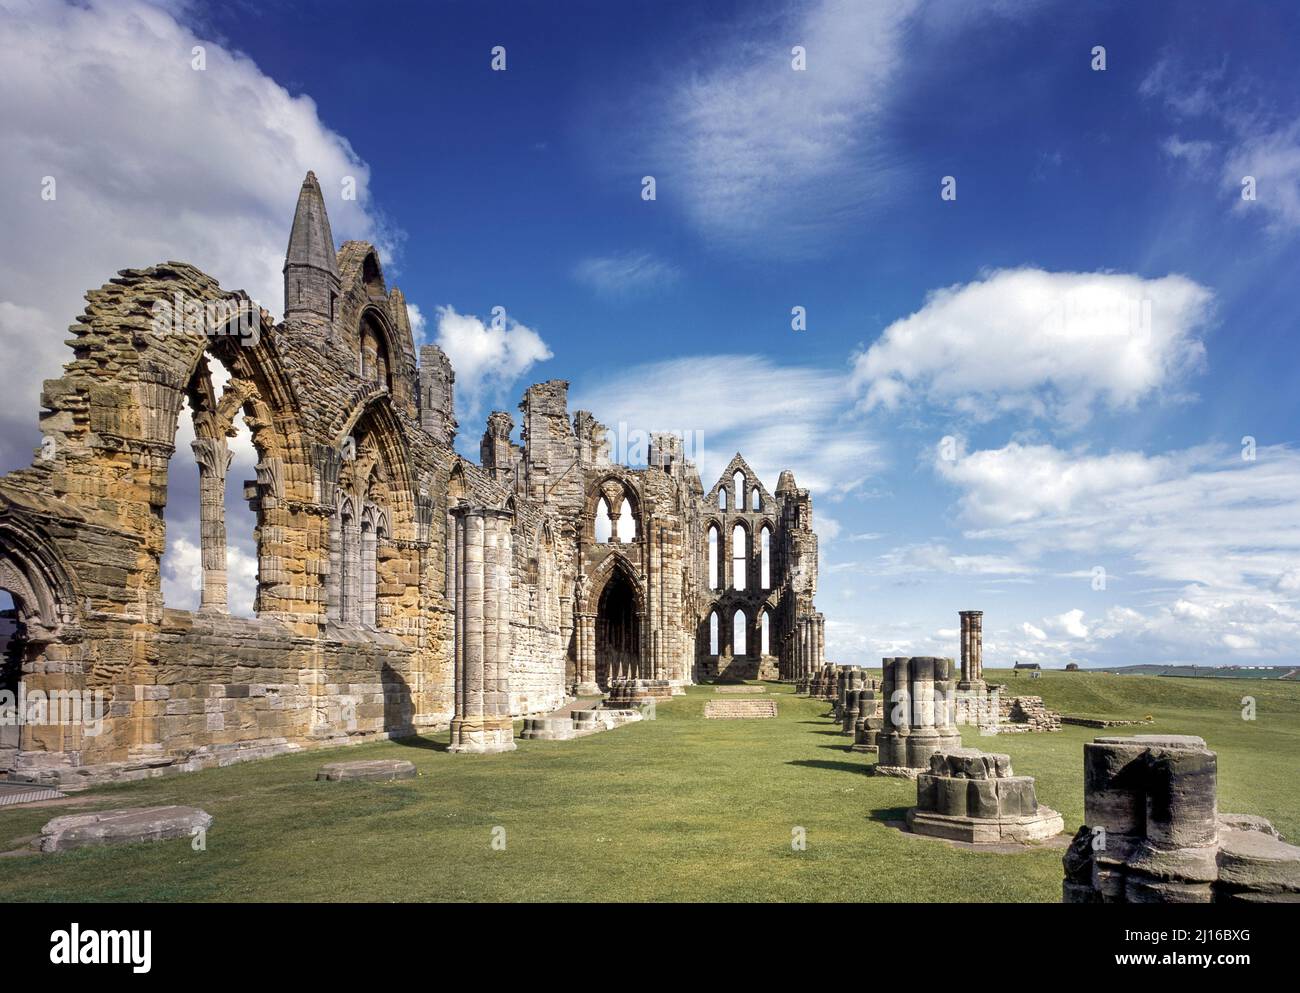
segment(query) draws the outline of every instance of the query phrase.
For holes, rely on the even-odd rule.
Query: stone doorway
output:
[[[641,654],[640,619],[638,614],[636,593],[629,578],[620,570],[615,570],[601,594],[596,617],[596,680],[600,687],[607,689],[612,679],[641,677]]]

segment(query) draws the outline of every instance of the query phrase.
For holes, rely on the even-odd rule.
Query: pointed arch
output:
[[[707,589],[716,590],[721,587],[721,555],[723,554],[721,546],[721,532],[717,522],[711,522],[708,527],[707,534],[707,556],[706,561]]]
[[[608,543],[614,531],[610,508],[606,499],[603,495],[597,504],[594,526],[594,536],[597,543]]]
[[[585,540],[598,543],[611,542],[617,538],[619,543],[629,543],[643,539],[641,494],[635,478],[630,472],[610,471],[589,481],[584,509],[583,528]],[[610,524],[609,535],[598,539],[596,532],[598,521],[598,509],[603,501]],[[624,517],[624,508],[629,510],[632,530],[630,538],[624,538],[619,532],[620,519]],[[623,526],[625,533],[629,525]]]
[[[39,528],[29,523],[0,499],[0,587],[11,593],[20,621],[27,627],[29,638],[39,635],[47,641],[59,637],[67,627],[74,626],[78,615],[78,598],[72,577],[48,536]]]
[[[742,521],[738,521],[733,525],[731,540],[732,580],[731,587],[738,591],[745,591],[748,587],[749,557],[750,553],[749,544],[749,530]]]

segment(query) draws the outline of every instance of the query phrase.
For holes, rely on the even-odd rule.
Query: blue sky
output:
[[[1295,278],[1300,262],[1300,71],[1290,50],[1300,13],[1286,4],[1151,3],[961,2],[847,3],[414,3],[363,13],[356,3],[32,5],[0,0],[6,51],[50,47],[38,73],[15,58],[0,80],[18,92],[0,112],[14,139],[0,161],[15,237],[0,255],[0,337],[39,341],[32,358],[51,377],[80,291],[121,267],[181,256],[279,309],[279,266],[300,174],[313,167],[327,192],[357,176],[358,201],[329,201],[336,238],[367,237],[383,247],[388,276],[417,308],[425,341],[442,341],[458,364],[463,449],[473,453],[488,409],[514,406],[528,381],[569,378],[573,400],[612,426],[701,431],[705,488],[739,448],[772,488],[782,467],[814,490],[830,656],[862,663],[897,653],[954,655],[957,609],[983,608],[988,663],[1295,662],[1300,638],[1300,478]],[[24,463],[36,441],[33,378],[27,369],[4,405],[4,468]],[[47,173],[62,177],[61,208],[33,202],[29,190]],[[483,323],[497,305],[511,316],[508,332],[494,334]],[[192,530],[192,516],[168,509],[177,540]],[[807,331],[791,330],[794,306],[807,308]],[[506,47],[506,71],[489,67],[495,45]],[[190,66],[192,44],[204,45],[207,68]],[[656,177],[656,200],[641,198],[643,176]],[[942,177],[955,178],[956,200],[940,198]],[[1241,199],[1245,175],[1256,177],[1256,200]],[[185,596],[173,549],[173,598]],[[806,49],[806,70],[791,68],[795,45]]]

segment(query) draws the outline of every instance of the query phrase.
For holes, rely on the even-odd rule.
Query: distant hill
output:
[[[1089,670],[1095,672],[1111,672],[1122,675],[1165,676],[1197,678],[1235,678],[1300,680],[1300,666],[1293,665],[1281,666],[1258,666],[1236,665],[1214,666],[1143,664],[1094,670]]]

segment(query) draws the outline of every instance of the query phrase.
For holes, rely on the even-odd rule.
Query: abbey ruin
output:
[[[87,308],[71,328],[72,359],[42,393],[42,447],[30,466],[0,478],[0,586],[13,596],[17,622],[0,670],[0,689],[35,694],[100,691],[107,705],[100,725],[27,722],[0,756],[0,770],[64,786],[224,764],[312,746],[450,728],[452,750],[513,749],[512,717],[547,713],[573,697],[597,696],[623,680],[659,680],[672,687],[720,676],[800,679],[823,668],[823,619],[815,607],[818,553],[810,496],[786,470],[770,492],[738,453],[707,491],[676,434],[653,434],[644,469],[612,463],[603,426],[587,411],[567,411],[567,382],[554,380],[528,387],[519,406],[520,444],[509,411],[490,413],[476,464],[455,452],[454,369],[438,346],[415,347],[403,293],[387,286],[375,247],[352,240],[335,249],[321,190],[310,172],[301,187],[284,266],[285,317],[281,322],[186,262],[128,270],[87,295]],[[184,403],[192,414],[200,482],[201,603],[195,612],[164,607],[160,581],[170,460]],[[256,516],[257,582],[254,618],[232,616],[227,607],[226,481],[235,416],[248,424],[259,461],[243,492]]]

